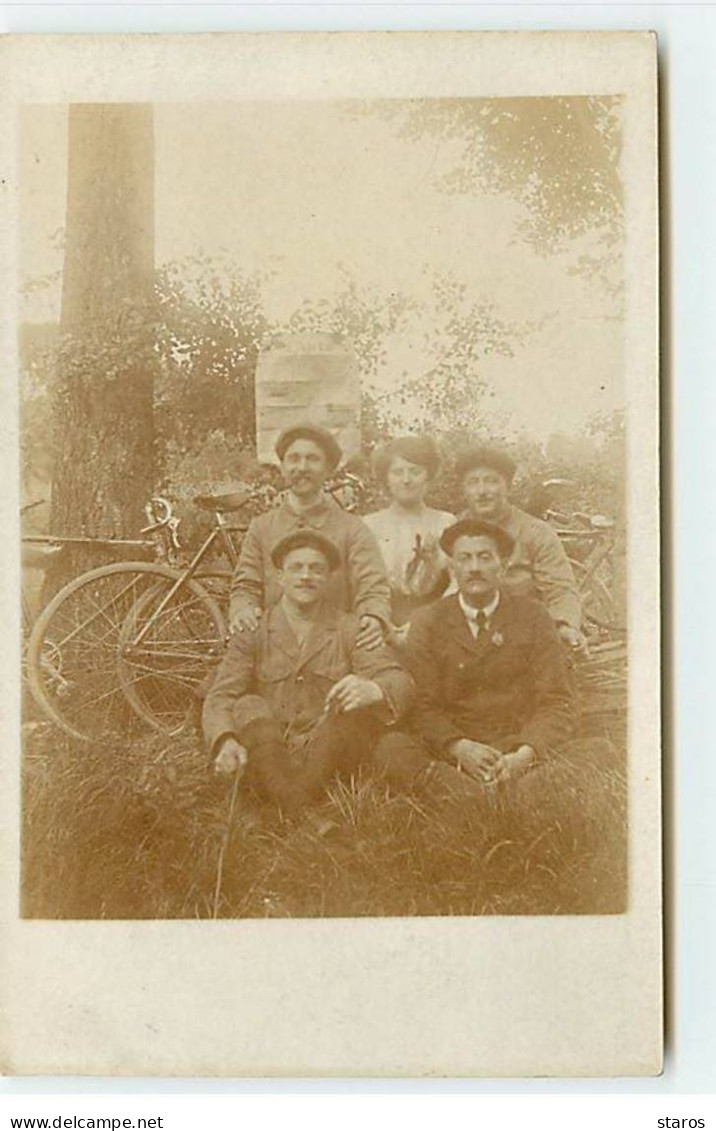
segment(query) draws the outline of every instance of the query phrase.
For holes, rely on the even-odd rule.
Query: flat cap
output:
[[[376,477],[381,481],[385,480],[392,460],[399,457],[409,462],[424,468],[431,478],[436,475],[440,465],[440,454],[436,443],[430,436],[405,436],[395,438],[376,450],[373,455],[373,466]]]
[[[460,479],[469,471],[476,467],[484,467],[492,469],[502,476],[510,483],[514,476],[516,469],[516,463],[507,453],[500,449],[488,446],[476,445],[463,451],[459,456],[456,462],[456,473]]]
[[[310,529],[305,529],[290,533],[279,540],[273,547],[271,551],[271,560],[276,569],[281,569],[287,554],[293,550],[309,547],[322,553],[325,557],[331,571],[338,569],[341,564],[341,556],[337,546],[334,542],[317,531]]]
[[[275,450],[280,460],[284,458],[286,451],[293,442],[299,439],[307,439],[313,441],[322,448],[332,469],[338,465],[342,457],[342,451],[338,442],[330,431],[320,426],[309,423],[305,423],[288,427],[281,432],[276,441]]]
[[[451,558],[455,543],[460,537],[490,537],[496,545],[500,558],[505,559],[509,558],[514,548],[514,541],[512,537],[498,526],[477,519],[465,518],[459,520],[445,529],[442,534],[439,541],[440,546],[446,555]]]

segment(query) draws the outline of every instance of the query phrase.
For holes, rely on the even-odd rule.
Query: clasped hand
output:
[[[523,746],[514,751],[503,753],[488,745],[469,739],[459,739],[450,746],[449,751],[456,759],[460,767],[471,776],[488,784],[503,782],[516,777],[525,772],[534,761],[535,755],[531,747]]]

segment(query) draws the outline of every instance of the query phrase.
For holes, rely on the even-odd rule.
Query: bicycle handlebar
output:
[[[162,496],[153,496],[145,506],[145,513],[149,521],[149,525],[143,528],[139,533],[150,534],[165,530],[168,532],[168,537],[171,548],[177,552],[181,549],[178,535],[179,519],[174,516],[171,503]]]
[[[144,509],[150,525],[141,530],[141,533],[149,533],[168,525],[173,516],[173,509],[169,501],[162,496],[153,496],[145,505]]]
[[[152,496],[145,505],[144,509],[149,523],[141,529],[140,534],[151,534],[166,531],[172,548],[178,551],[180,546],[177,530],[180,520],[174,516],[172,504],[163,496]],[[332,496],[347,488],[355,491],[359,494],[365,489],[363,481],[357,476],[349,472],[344,472],[337,478],[326,483],[326,491]],[[242,506],[254,502],[261,502],[269,506],[273,504],[281,492],[268,483],[250,489]]]

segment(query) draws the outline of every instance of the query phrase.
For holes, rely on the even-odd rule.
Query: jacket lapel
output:
[[[291,628],[285,615],[280,602],[270,608],[268,628],[271,646],[279,649],[296,663],[299,659],[300,647],[297,637]]]
[[[447,635],[462,647],[472,652],[478,641],[473,637],[465,616],[460,606],[458,594],[455,594],[446,599],[445,617],[443,622]]]
[[[300,652],[298,665],[301,669],[334,640],[338,613],[335,609],[324,605],[312,627],[304,647]]]
[[[501,590],[499,604],[490,621],[490,625],[488,631],[482,631],[474,638],[465,616],[460,606],[458,596],[451,597],[449,614],[446,618],[446,625],[451,635],[459,645],[469,651],[473,657],[484,656],[502,645],[495,642],[495,637],[505,636],[505,627],[509,619],[509,597]]]
[[[499,603],[491,620],[489,631],[485,636],[493,649],[501,647],[508,635],[507,629],[511,618],[511,604],[509,595],[503,590],[501,590]]]

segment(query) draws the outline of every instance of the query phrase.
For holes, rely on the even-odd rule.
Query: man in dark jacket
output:
[[[335,544],[319,532],[308,528],[288,534],[273,547],[271,558],[281,598],[264,613],[255,631],[234,634],[203,706],[204,734],[217,771],[229,773],[245,768],[250,782],[291,817],[305,810],[337,771],[351,771],[380,747],[387,752],[410,740],[391,728],[404,714],[413,698],[413,683],[386,646],[370,647],[360,642],[360,623],[357,615],[340,611],[328,598],[331,575],[341,567],[341,555]]]
[[[440,544],[450,561],[458,592],[416,612],[410,628],[404,660],[416,683],[417,695],[410,726],[417,741],[411,751],[401,750],[383,762],[383,769],[393,781],[406,786],[428,767],[431,759],[452,762],[473,778],[489,784],[517,777],[549,756],[549,752],[569,739],[573,729],[574,710],[563,650],[552,618],[541,603],[526,597],[514,596],[501,589],[503,565],[513,551],[513,540],[500,528],[469,518],[458,521],[444,531]]]

